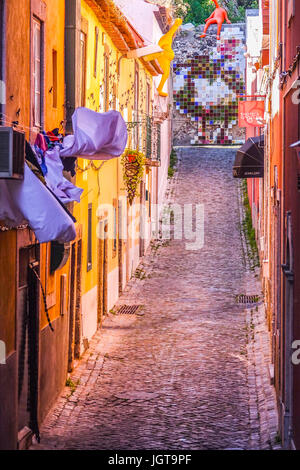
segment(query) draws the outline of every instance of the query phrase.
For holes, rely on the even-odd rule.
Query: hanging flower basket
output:
[[[136,155],[135,155],[131,153],[129,154],[128,152],[127,159],[128,157],[128,162],[131,163],[135,162],[136,160]]]
[[[131,206],[136,195],[137,189],[142,179],[144,173],[145,163],[145,157],[143,153],[133,150],[127,149],[122,157],[123,171],[123,179],[126,187],[129,203]]]

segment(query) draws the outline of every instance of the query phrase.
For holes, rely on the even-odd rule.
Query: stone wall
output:
[[[174,103],[174,145],[183,145],[216,144],[223,145],[240,144],[244,142],[245,136],[244,129],[238,128],[238,95],[245,93],[245,60],[244,56],[245,34],[245,24],[227,24],[223,26],[220,41],[216,40],[216,25],[211,26],[206,37],[201,39],[199,37],[204,27],[203,25],[194,28],[190,31],[184,30],[179,33],[174,42],[175,59],[173,63],[174,83],[173,87]]]

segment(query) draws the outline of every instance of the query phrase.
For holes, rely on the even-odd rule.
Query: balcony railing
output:
[[[147,115],[143,115],[136,120],[127,123],[128,139],[127,147],[134,150],[137,150],[145,155],[146,161],[146,165],[151,166],[160,166],[161,156],[161,124],[154,121],[153,117]],[[135,112],[133,118],[137,116]]]

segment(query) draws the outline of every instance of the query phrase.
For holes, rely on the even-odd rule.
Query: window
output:
[[[146,136],[145,134],[146,142],[146,158],[150,159],[151,158],[152,146],[152,123],[150,115],[150,94],[151,90],[149,82],[147,82],[146,89]]]
[[[114,200],[113,203],[113,251],[114,251],[113,255],[115,256],[117,249],[117,200]]]
[[[32,110],[32,114],[33,126],[37,127],[41,127],[42,123],[42,62],[42,22],[35,18],[33,20],[33,52],[32,73],[33,95]]]
[[[106,53],[105,52],[104,59],[104,110],[106,113],[109,109],[109,64],[109,55]]]
[[[147,159],[151,159],[152,155],[152,121],[149,115],[147,115],[146,118],[146,157]]]
[[[134,90],[134,119],[133,119],[137,124],[139,119],[139,72],[137,64],[136,65],[135,71]],[[139,126],[138,124],[134,127],[134,139],[133,146],[134,144],[134,149],[138,149],[139,145]]]
[[[150,115],[150,110],[151,94],[151,90],[150,85],[147,81],[146,94],[146,108],[147,106],[146,112],[149,117]]]
[[[294,17],[295,13],[295,0],[288,0],[287,12],[287,16],[288,26],[290,26],[291,19]]]
[[[157,161],[161,162],[161,124],[158,123],[157,126]]]
[[[58,51],[54,50],[52,52],[52,66],[53,82],[53,86],[52,90],[53,96],[53,108],[57,108],[57,93],[58,79],[57,72],[58,74],[57,67],[57,52]]]
[[[80,38],[80,62],[81,66],[80,85],[80,102],[82,107],[86,106],[85,105],[85,101],[86,89],[85,91],[86,83],[86,39],[87,37],[85,33],[81,31]]]
[[[97,75],[98,57],[98,51],[99,35],[99,31],[98,27],[95,27],[95,38],[94,55],[95,53],[94,60],[94,76],[96,79]]]
[[[113,85],[113,109],[116,110],[117,110],[117,85],[115,82]]]
[[[89,204],[88,207],[88,229],[87,248],[87,271],[90,271],[92,268],[92,204]]]

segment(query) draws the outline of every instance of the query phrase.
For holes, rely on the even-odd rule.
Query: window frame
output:
[[[32,17],[31,46],[31,117],[32,127],[38,130],[43,129],[44,119],[44,21],[33,13]],[[36,27],[38,27],[39,35],[39,53],[37,58],[36,54]],[[36,99],[38,94],[39,96],[39,105],[37,110],[37,103]],[[37,71],[37,64],[38,62],[39,74]]]
[[[86,75],[87,53],[87,33],[81,29],[80,34],[80,77],[79,94],[79,98],[80,106],[85,107],[86,101]]]
[[[96,25],[95,28],[95,36],[94,53],[94,78],[97,78],[98,60],[99,42],[99,29]]]
[[[93,228],[93,204],[89,202],[88,207],[88,220],[87,227],[88,231],[87,238],[87,272],[88,272],[92,270],[92,257],[93,251],[92,253],[93,245],[93,238],[92,234]]]
[[[104,57],[104,74],[103,78],[104,92],[104,97],[103,95],[104,101],[104,112],[110,111],[109,110],[109,95],[110,91],[109,74],[110,69],[109,58],[109,53],[105,50]]]
[[[53,98],[52,104],[53,108],[57,109],[58,105],[58,52],[57,50],[53,48],[52,51],[52,77],[53,81],[52,86],[53,87],[52,92],[52,100]]]
[[[114,199],[113,202],[113,248],[112,246],[113,253],[113,257],[115,257],[117,253],[118,241],[118,203],[116,199]]]

